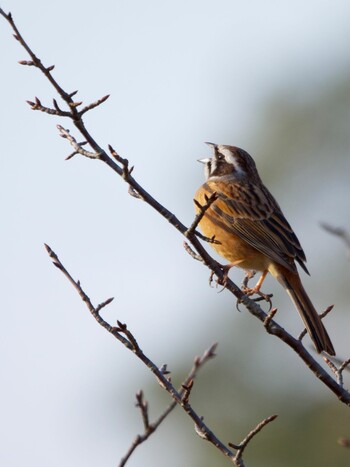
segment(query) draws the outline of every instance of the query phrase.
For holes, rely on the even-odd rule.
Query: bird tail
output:
[[[316,348],[319,353],[323,351],[327,352],[330,355],[335,355],[335,351],[329,336],[318,314],[306,292],[302,284],[298,274],[289,273],[287,278],[284,274],[278,275],[278,280],[286,290],[292,300],[300,315],[311,338]]]

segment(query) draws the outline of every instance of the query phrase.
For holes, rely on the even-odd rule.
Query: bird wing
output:
[[[209,192],[217,192],[218,198],[210,208],[223,223],[227,230],[237,235],[259,251],[291,271],[295,271],[295,259],[308,274],[308,271],[304,263],[306,260],[305,255],[299,241],[290,225],[284,216],[277,202],[265,186],[233,184],[218,182],[207,182],[205,185]]]

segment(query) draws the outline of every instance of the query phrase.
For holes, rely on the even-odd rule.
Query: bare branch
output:
[[[235,457],[236,465],[241,465],[239,462],[242,458],[243,453],[245,449],[249,443],[253,438],[255,436],[268,424],[276,419],[278,415],[273,415],[268,417],[261,422],[252,430],[251,430],[241,443],[238,445],[234,445],[233,443],[229,443],[229,446],[232,447],[237,450],[236,456]]]
[[[323,222],[322,221],[321,225],[326,231],[334,235],[339,237],[345,244],[347,248],[347,254],[350,259],[350,234],[346,229],[339,227],[335,227]]]
[[[59,109],[57,104],[56,102],[57,108],[55,105],[55,109],[50,108],[43,106],[38,98],[36,96],[35,101],[35,102],[27,100],[27,102],[30,106],[32,110],[38,110],[42,112],[47,114],[52,115],[63,117],[71,117],[71,113],[66,111],[61,111],[63,110]]]
[[[325,311],[324,311],[319,315],[321,320],[327,316],[330,311],[332,311],[334,307],[334,305],[329,305],[326,309]],[[305,327],[301,332],[298,337],[298,340],[302,341],[302,340],[305,336],[307,334],[307,330]]]
[[[69,116],[75,126],[94,152],[85,151],[75,138],[70,135],[69,131],[59,127],[62,136],[68,140],[75,150],[73,154],[79,154],[95,159],[99,159],[105,163],[128,183],[132,194],[142,199],[151,206],[185,237],[205,264],[219,280],[225,282],[225,289],[230,291],[252,314],[264,324],[267,331],[280,339],[295,351],[317,378],[321,381],[346,405],[350,405],[350,395],[342,386],[341,372],[348,366],[347,359],[338,370],[332,362],[328,365],[337,376],[338,381],[334,380],[307,351],[300,340],[293,337],[274,321],[276,309],[272,310],[267,314],[234,283],[227,276],[223,269],[206,251],[198,239],[198,234],[195,230],[201,220],[197,215],[192,225],[188,228],[172,213],[151,196],[132,176],[133,167],[129,168],[129,161],[121,157],[109,146],[113,159],[107,154],[95,140],[86,128],[82,118],[82,114],[96,107],[106,99],[102,98],[102,102],[93,103],[85,107],[79,112],[78,107],[83,103],[72,99],[77,91],[67,93],[52,76],[53,65],[46,68],[24,40],[17,28],[10,13],[6,15],[1,8],[0,13],[10,24],[14,32],[14,38],[24,47],[32,61],[21,61],[22,65],[33,66],[39,69],[50,82],[69,109],[68,113],[60,116]],[[203,418],[196,414],[189,403],[189,394],[187,394],[191,379],[187,379],[182,390],[176,390],[164,373],[149,359],[145,356],[132,334],[127,328],[125,324],[118,322],[118,327],[114,327],[101,318],[99,311],[110,302],[110,299],[95,307],[82,288],[79,281],[75,281],[49,246],[45,246],[55,266],[60,269],[75,288],[97,322],[134,353],[155,375],[159,382],[194,421],[196,428],[203,438],[207,439],[229,458],[235,465],[243,465],[238,454],[234,455],[231,450],[221,443],[203,422]],[[33,109],[57,115],[62,112],[55,100],[53,109],[43,106],[38,98],[35,102],[29,102]],[[264,426],[271,421],[270,417],[257,426],[247,437],[249,441]],[[238,446],[239,450],[246,445],[245,440]],[[200,214],[204,215],[205,207],[200,206]]]
[[[45,244],[46,249],[55,266],[63,273],[77,291],[96,321],[129,349],[149,368],[156,377],[161,386],[169,393],[174,400],[175,405],[180,405],[192,419],[197,427],[201,432],[206,434],[206,439],[216,446],[220,451],[234,463],[234,453],[229,450],[227,446],[221,442],[203,421],[201,417],[195,412],[189,403],[190,382],[194,379],[199,368],[207,361],[215,356],[216,343],[199,359],[195,359],[194,366],[186,380],[182,385],[182,390],[177,390],[165,376],[163,372],[144,354],[135,338],[126,325],[117,320],[118,327],[112,327],[99,315],[98,308],[101,309],[101,305],[94,307],[90,299],[82,288],[79,281],[75,281],[59,259],[57,255],[49,246]],[[130,449],[134,450],[141,441],[135,441]],[[164,413],[160,418],[161,422],[165,417]],[[107,299],[105,303],[110,303],[112,299]],[[167,412],[173,410],[169,405]],[[188,396],[186,394],[187,390]]]
[[[340,387],[343,388],[344,385],[343,380],[343,373],[345,369],[347,369],[350,364],[350,358],[341,363],[341,364],[338,368],[335,363],[325,356],[323,357],[325,362],[330,368],[335,375],[336,375],[337,381]]]
[[[203,262],[203,261],[202,257],[198,254],[194,252],[194,251],[187,242],[184,242],[183,244],[186,252],[194,259],[198,261]]]
[[[136,407],[139,407],[140,409],[143,422],[145,431],[148,431],[150,428],[148,410],[148,405],[147,401],[144,400],[143,391],[141,390],[140,392],[136,394],[136,398],[137,402],[136,403]]]
[[[23,39],[14,23],[11,15],[6,15],[1,9],[0,12],[10,24],[15,33],[15,37],[28,53],[35,66],[39,68],[51,83],[62,98],[70,107],[72,114],[72,121],[94,152],[89,154],[105,163],[128,183],[131,188],[131,192],[136,194],[152,207],[182,234],[187,236],[188,241],[203,260],[204,264],[216,275],[219,281],[225,281],[225,289],[231,292],[249,311],[253,315],[264,324],[268,316],[257,304],[241,291],[239,287],[228,278],[222,268],[205,250],[194,232],[181,223],[178,218],[155,199],[134,179],[129,168],[127,159],[122,158],[110,147],[117,162],[110,158],[107,154],[94,139],[88,131],[76,107],[69,105],[73,103],[72,96],[77,92],[67,93],[54,79],[48,70],[35,55]],[[275,335],[295,351],[313,373],[320,380],[345,404],[350,405],[350,396],[320,365],[307,351],[300,340],[293,337],[272,319],[268,319],[268,326],[264,326],[270,334]],[[81,154],[81,148],[72,138],[69,142],[76,144],[75,150]]]
[[[217,200],[218,196],[216,192],[213,192],[210,197],[206,197],[206,204],[202,206],[197,200],[193,200],[198,209],[198,214],[196,215],[194,220],[192,224],[187,230],[188,231],[184,232],[185,237],[191,236],[196,230],[200,222],[204,216],[206,212],[215,201]]]
[[[79,143],[76,140],[70,133],[68,129],[64,129],[61,125],[57,125],[61,137],[67,139],[72,146],[76,150],[65,159],[68,160],[74,156],[76,154],[80,154],[91,159],[99,159],[101,154],[88,151],[82,148],[82,144],[87,144],[87,142]]]
[[[188,384],[189,385],[184,385],[183,383],[182,387],[184,390],[184,392],[182,396],[182,402],[185,404],[187,404],[189,401],[190,394],[194,384],[194,381],[192,380],[190,380]]]
[[[97,107],[106,101],[110,96],[111,95],[105,95],[105,96],[90,104],[86,106],[79,112],[80,116],[81,117],[84,113]]]
[[[267,331],[270,325],[271,320],[272,321],[278,310],[277,308],[272,308],[269,312],[265,319],[263,325],[264,323],[265,329],[266,327]]]

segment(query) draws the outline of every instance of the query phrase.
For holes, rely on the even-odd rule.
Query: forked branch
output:
[[[145,355],[133,334],[128,328],[127,325],[118,321],[116,327],[112,326],[100,316],[100,310],[112,302],[113,298],[108,299],[95,307],[82,287],[79,280],[75,280],[65,267],[56,254],[46,243],[45,247],[53,263],[64,275],[74,287],[96,321],[128,349],[134,353],[153,373],[161,387],[165,389],[173,399],[171,403],[154,423],[150,423],[149,421],[147,404],[143,401],[143,394],[139,393],[137,397],[142,416],[144,427],[144,433],[137,436],[131,445],[127,453],[122,459],[119,465],[124,466],[136,448],[150,436],[177,405],[181,407],[193,421],[195,425],[197,433],[203,438],[209,441],[235,465],[242,467],[244,466],[242,455],[244,449],[253,436],[248,435],[243,442],[238,445],[236,454],[220,440],[216,436],[206,423],[205,425],[202,417],[197,414],[191,405],[189,400],[194,381],[200,368],[211,359],[215,357],[216,343],[211,346],[201,357],[196,357],[193,366],[185,380],[181,385],[180,389],[176,389],[168,376],[169,372],[166,365],[158,366]]]
[[[95,140],[86,128],[81,115],[96,107],[106,100],[107,96],[85,107],[79,112],[80,101],[72,101],[77,91],[67,92],[61,87],[52,75],[53,65],[45,67],[24,40],[17,28],[11,15],[0,9],[0,13],[9,23],[15,32],[14,36],[30,55],[31,61],[27,63],[22,63],[39,69],[51,83],[67,107],[66,111],[75,126],[83,137],[84,141],[88,143],[92,151],[86,151],[81,148],[82,144],[70,135],[69,131],[60,126],[60,133],[64,132],[65,136],[74,148],[74,154],[78,153],[87,157],[93,157],[105,163],[114,171],[123,178],[130,188],[129,193],[143,200],[153,208],[183,235],[187,238],[187,243],[192,246],[186,251],[195,250],[196,259],[200,259],[217,277],[220,282],[225,281],[225,288],[229,291],[257,318],[264,324],[267,331],[280,339],[295,351],[317,378],[321,381],[336,395],[338,399],[350,406],[350,395],[315,359],[306,349],[300,339],[296,339],[292,336],[274,320],[272,313],[266,314],[259,305],[242,292],[240,288],[228,278],[220,265],[208,254],[199,240],[195,229],[199,221],[197,216],[191,227],[187,228],[172,212],[167,209],[148,193],[134,178],[128,160],[118,155],[116,151],[110,147],[113,158],[109,156]],[[33,104],[37,106],[37,110],[41,110],[42,105],[39,99]],[[60,109],[56,102],[53,106],[56,110]]]

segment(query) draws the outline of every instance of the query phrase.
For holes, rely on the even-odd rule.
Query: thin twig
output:
[[[234,443],[229,443],[229,446],[235,448],[233,449],[237,449],[237,453],[236,454],[235,459],[237,463],[236,465],[241,465],[239,462],[242,458],[243,453],[245,449],[249,443],[253,438],[255,436],[268,424],[276,419],[278,415],[273,415],[268,417],[262,421],[252,430],[251,430],[241,443],[238,445],[232,444]]]
[[[184,241],[183,244],[186,252],[194,259],[198,261],[203,262],[203,258],[198,254],[194,252],[194,251],[187,242]]]
[[[338,383],[340,387],[344,387],[343,377],[343,373],[345,369],[347,369],[350,364],[350,358],[342,362],[338,368],[335,363],[325,356],[323,358],[325,362],[329,367],[331,370],[335,375]]]
[[[119,463],[119,467],[123,467],[138,446],[148,439],[148,438],[159,426],[178,404],[177,400],[173,400],[163,412],[154,422],[150,423],[148,422],[148,428],[141,436],[140,434],[136,436],[128,450]],[[188,385],[190,381],[194,381],[200,368],[211,359],[215,357],[215,351],[218,343],[214,343],[210,348],[205,351],[201,357],[196,357],[193,366],[184,382],[182,383],[181,387],[178,391],[181,398],[183,399],[184,390],[184,386]],[[170,373],[167,369],[167,365],[165,363],[159,370],[163,375],[167,375]],[[202,417],[199,418],[203,421]]]
[[[97,322],[102,326],[137,356],[155,375],[159,383],[171,396],[176,404],[180,405],[192,419],[197,427],[200,427],[201,431],[206,433],[209,441],[213,444],[227,457],[233,462],[234,454],[225,444],[221,442],[203,421],[199,415],[194,411],[188,401],[189,397],[184,397],[186,389],[190,385],[190,381],[193,380],[199,368],[207,361],[215,356],[215,344],[203,355],[201,359],[195,359],[194,366],[182,386],[181,390],[177,390],[156,364],[151,361],[142,351],[134,336],[124,323],[117,321],[118,327],[112,327],[106,321],[102,319],[97,310],[97,308],[101,309],[101,305],[95,307],[81,286],[80,281],[75,281],[59,259],[57,255],[49,246],[45,244],[46,249],[55,266],[62,272],[75,288]],[[107,299],[105,303],[110,303],[112,299]],[[140,442],[136,442],[134,449]]]
[[[205,199],[206,203],[206,204],[202,206],[195,198],[194,201],[195,204],[198,209],[198,213],[197,213],[193,222],[191,225],[184,234],[186,237],[192,235],[196,230],[199,224],[203,218],[206,212],[211,206],[218,198],[217,192],[213,192],[208,198],[207,194]]]
[[[333,309],[335,305],[329,305],[319,316],[322,321]],[[298,340],[302,341],[302,340],[305,336],[307,334],[307,330],[305,327],[301,332],[298,337]]]
[[[344,228],[331,226],[330,224],[322,222],[321,225],[326,231],[334,235],[339,237],[345,244],[347,248],[347,254],[350,259],[350,232],[345,229]]]
[[[83,149],[81,144],[79,144],[75,138],[70,134],[69,130],[64,128],[60,125],[56,125],[59,131],[61,137],[67,139],[71,145],[72,145],[75,150],[73,154],[69,155],[66,159],[67,160],[77,153],[82,155],[91,159],[99,159],[101,154],[100,153],[96,153]],[[84,141],[83,143],[85,144],[88,142]]]
[[[131,170],[126,170],[125,165],[119,166],[118,162],[109,157],[92,136],[86,128],[77,107],[81,102],[74,102],[72,98],[76,92],[66,93],[52,76],[53,66],[45,67],[32,51],[22,37],[14,23],[11,14],[6,14],[0,8],[0,14],[9,22],[15,33],[15,37],[28,53],[33,63],[29,66],[38,67],[50,82],[67,105],[71,113],[71,119],[76,127],[101,161],[105,163],[128,183],[132,190],[184,235],[187,231],[187,240],[202,258],[205,265],[221,280],[225,280],[225,289],[230,291],[254,316],[264,323],[268,315],[252,300],[241,292],[239,287],[228,278],[224,277],[225,273],[215,260],[205,250],[194,232],[192,232],[171,212],[150,195],[131,175]],[[295,351],[313,373],[320,380],[345,404],[350,405],[350,396],[321,366],[304,347],[302,343],[287,332],[271,318],[267,329],[269,333],[279,338]]]

